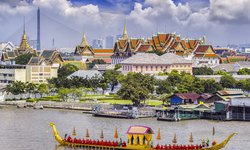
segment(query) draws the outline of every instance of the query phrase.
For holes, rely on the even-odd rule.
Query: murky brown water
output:
[[[157,134],[157,129],[161,127],[161,133],[162,139],[160,143],[167,143],[171,142],[175,132],[177,135],[177,142],[187,144],[190,132],[193,132],[194,142],[197,143],[201,143],[201,139],[209,137],[212,140],[212,127],[215,126],[216,130],[216,140],[219,142],[225,138],[233,132],[238,132],[238,135],[231,140],[225,149],[226,150],[246,150],[250,149],[250,122],[222,122],[202,120],[197,120],[177,122],[160,122],[153,118],[147,119],[128,120],[118,119],[97,118],[87,114],[83,114],[78,111],[52,110],[52,109],[37,110],[29,109],[18,109],[12,107],[8,108],[0,108],[0,149],[3,150],[65,150],[66,148],[56,146],[56,142],[53,137],[52,131],[49,122],[54,122],[62,137],[66,133],[71,134],[74,126],[76,127],[77,137],[84,137],[87,127],[89,130],[91,138],[99,138],[101,130],[103,128],[105,139],[113,139],[114,129],[118,127],[119,136],[124,140],[126,140],[126,131],[130,125],[143,125],[150,126]],[[154,144],[159,143],[154,140]],[[154,138],[155,139],[156,135],[155,133]]]

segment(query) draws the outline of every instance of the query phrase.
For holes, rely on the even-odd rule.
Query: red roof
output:
[[[152,50],[152,49],[151,45],[149,45],[143,44],[142,46],[141,44],[137,51],[138,52],[146,52]]]
[[[202,96],[201,97],[206,100],[214,96],[214,94],[210,93],[204,93],[200,95]]]
[[[194,101],[195,100],[199,98],[201,96],[199,94],[195,93],[176,93],[178,94],[173,94],[183,99],[190,99]]]
[[[211,45],[199,45],[195,52],[204,53],[207,51],[210,46]]]
[[[111,49],[93,49],[93,52],[96,53],[113,53],[113,48]]]

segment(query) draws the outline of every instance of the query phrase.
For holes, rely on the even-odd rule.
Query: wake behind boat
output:
[[[89,134],[87,129],[87,131],[85,139],[77,138],[75,137],[73,138],[69,136],[64,138],[61,137],[58,132],[54,123],[50,123],[51,126],[53,130],[56,141],[61,145],[64,146],[83,148],[105,149],[120,150],[161,150],[194,150],[192,149],[199,150],[218,150],[224,148],[229,141],[236,133],[233,133],[225,139],[225,140],[218,144],[214,141],[212,142],[212,146],[209,147],[209,143],[202,142],[202,144],[198,144],[194,145],[193,142],[193,138],[191,133],[189,141],[191,143],[188,145],[181,145],[177,144],[176,135],[175,135],[173,140],[173,144],[159,145],[160,144],[156,145],[157,146],[152,145],[152,135],[154,134],[153,130],[149,127],[145,126],[130,126],[127,132],[128,141],[127,142],[123,141],[117,141],[118,137],[117,128],[115,131],[114,138],[117,140],[113,141],[107,141],[102,140],[104,136],[103,135],[103,130],[101,133],[100,139],[98,140],[91,140]],[[160,134],[160,130],[158,130],[157,139],[158,140],[162,139],[161,138]],[[76,133],[74,128],[72,136],[76,136]],[[213,135],[214,133],[214,128],[213,130]]]

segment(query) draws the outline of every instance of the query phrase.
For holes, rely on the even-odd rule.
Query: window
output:
[[[146,66],[146,71],[148,71],[148,66]]]
[[[161,72],[163,70],[163,66],[161,66]]]
[[[153,66],[151,66],[151,71],[153,71]]]
[[[138,66],[134,66],[136,67],[136,71],[138,71]]]

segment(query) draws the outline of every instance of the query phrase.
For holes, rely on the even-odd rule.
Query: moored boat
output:
[[[190,150],[194,149],[199,150],[218,150],[224,148],[229,141],[236,133],[233,133],[225,139],[225,140],[218,144],[215,142],[213,142],[211,147],[199,145],[192,145],[194,144],[186,145],[177,145],[176,136],[175,134],[173,141],[173,144],[165,145],[158,145],[154,146],[150,144],[152,144],[152,137],[153,131],[150,127],[142,126],[130,126],[130,127],[127,132],[128,142],[123,141],[117,142],[119,141],[106,141],[102,140],[103,134],[103,130],[101,133],[101,139],[99,140],[93,140],[89,139],[89,134],[87,129],[86,139],[79,139],[75,138],[73,139],[70,137],[66,138],[62,138],[59,134],[54,123],[50,123],[51,127],[52,127],[55,138],[58,143],[63,146],[75,147],[86,148],[105,149],[120,150],[155,150],[159,149],[166,150]],[[160,132],[160,128],[158,131],[157,139],[161,139]],[[115,131],[115,138],[118,138],[117,128]],[[193,136],[191,133],[190,140],[188,141],[192,142],[193,140]],[[73,132],[74,133],[75,131],[75,127]]]

